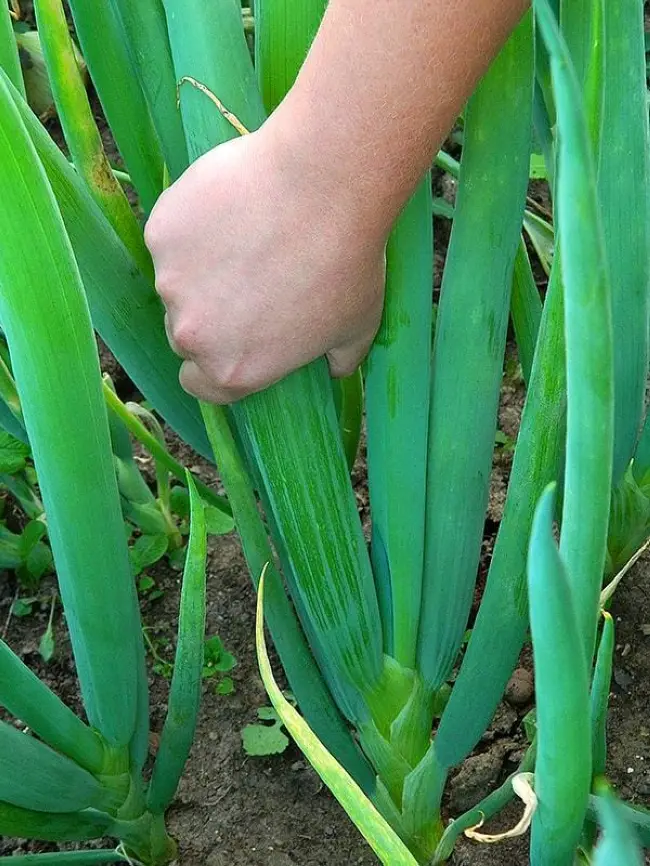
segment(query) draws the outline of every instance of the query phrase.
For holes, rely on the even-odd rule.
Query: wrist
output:
[[[261,128],[272,154],[271,164],[295,184],[308,201],[311,209],[320,209],[323,219],[338,226],[342,236],[355,239],[354,243],[383,248],[402,204],[394,201],[384,177],[377,177],[365,159],[365,164],[355,137],[329,123],[319,110],[320,100],[307,98],[295,86],[284,101]]]

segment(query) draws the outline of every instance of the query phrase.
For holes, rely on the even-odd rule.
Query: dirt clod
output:
[[[485,792],[493,789],[497,784],[505,758],[505,750],[503,745],[499,743],[486,752],[469,758],[450,783],[450,809],[454,815],[460,814],[474,807],[485,796]]]
[[[533,676],[531,672],[524,668],[517,668],[513,673],[506,687],[505,696],[506,701],[513,707],[521,707],[525,706],[531,701],[534,691],[534,685]]]

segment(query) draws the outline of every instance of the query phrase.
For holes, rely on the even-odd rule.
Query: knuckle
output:
[[[338,378],[344,378],[353,374],[357,368],[358,364],[355,362],[344,362],[346,363],[339,364],[336,369],[335,376]]]
[[[145,244],[152,253],[158,246],[159,248],[162,231],[162,227],[160,224],[160,220],[157,209],[154,210],[147,221],[144,228],[144,236]]]
[[[155,290],[162,300],[166,302],[171,302],[175,295],[176,284],[167,271],[163,270],[156,271],[155,280]]]
[[[333,352],[328,354],[328,359],[331,375],[335,378],[343,378],[353,374],[358,366],[358,359],[347,353],[346,354]]]
[[[220,390],[229,396],[231,402],[235,400],[240,399],[256,390],[260,387],[251,367],[250,359],[241,356],[230,358],[221,363],[215,373],[216,382]]]
[[[215,372],[215,376],[218,387],[223,391],[229,393],[238,393],[245,388],[246,371],[245,366],[239,358],[230,358],[223,361],[218,367]]]
[[[186,362],[181,369],[181,383],[186,390],[198,397],[217,404],[226,405],[236,402],[265,387],[267,383],[265,379],[252,374],[250,362],[246,357],[213,360],[208,364],[204,355],[193,357],[193,362]]]
[[[198,345],[197,330],[192,321],[187,320],[173,321],[170,326],[170,335],[173,345],[181,355],[190,355],[194,353]]]

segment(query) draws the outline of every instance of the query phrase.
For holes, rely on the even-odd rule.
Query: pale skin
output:
[[[204,400],[225,405],[262,389],[323,354],[334,376],[350,374],[365,357],[379,325],[383,303],[385,246],[392,225],[428,167],[474,87],[527,8],[525,0],[377,0],[371,5],[353,0],[330,0],[324,20],[296,83],[278,109],[257,132],[222,145],[198,160],[159,200],[146,226],[146,240],[154,259],[157,289],[166,307],[166,327],[171,346],[184,360],[180,376],[184,388]]]

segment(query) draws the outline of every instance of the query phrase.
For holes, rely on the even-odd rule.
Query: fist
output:
[[[326,354],[334,377],[350,374],[365,356],[380,323],[385,279],[385,238],[369,236],[351,200],[319,163],[317,152],[304,155],[263,127],[260,131],[218,147],[195,162],[181,178],[160,197],[146,226],[145,239],[154,260],[157,290],[165,305],[167,334],[173,350],[184,359],[179,377],[184,388],[202,400],[228,404],[267,386],[318,357]]]

